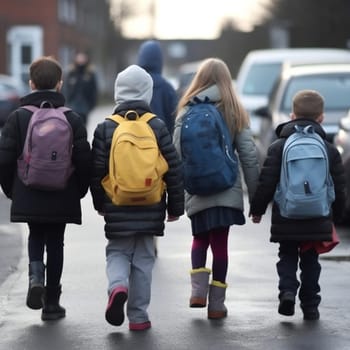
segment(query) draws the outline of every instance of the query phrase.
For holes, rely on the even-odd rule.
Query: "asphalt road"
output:
[[[83,226],[68,225],[65,246],[65,264],[62,282],[63,287],[62,304],[67,309],[67,317],[57,322],[41,322],[40,312],[26,308],[25,303],[27,284],[27,259],[24,248],[18,266],[0,287],[0,350],[61,350],[90,349],[107,350],[129,349],[158,350],[226,349],[243,350],[350,350],[350,308],[348,297],[350,287],[349,268],[350,247],[349,228],[337,228],[342,242],[336,249],[322,258],[320,322],[304,322],[298,305],[294,317],[284,317],[277,313],[278,302],[277,277],[275,266],[277,259],[277,245],[269,242],[269,216],[264,217],[261,224],[252,224],[249,219],[245,226],[231,228],[229,243],[229,266],[227,298],[228,318],[214,322],[206,318],[206,309],[189,309],[190,281],[189,277],[191,236],[189,220],[185,216],[179,221],[166,224],[166,236],[158,240],[159,256],[156,262],[153,275],[152,300],[149,310],[152,326],[150,330],[137,333],[129,331],[127,321],[120,327],[114,327],[105,322],[104,315],[107,300],[104,251],[106,243],[103,231],[103,219],[94,212],[89,194],[83,201]],[[20,235],[24,243],[27,235],[24,229]],[[104,116],[96,113],[96,121]]]

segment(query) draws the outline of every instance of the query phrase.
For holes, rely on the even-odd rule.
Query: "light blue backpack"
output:
[[[291,135],[286,141],[283,149],[280,181],[275,192],[274,199],[278,205],[281,216],[294,219],[302,219],[322,217],[330,215],[331,205],[335,199],[334,184],[329,169],[329,163],[327,151],[324,141],[315,131],[311,124],[305,127],[295,126],[296,132]]]

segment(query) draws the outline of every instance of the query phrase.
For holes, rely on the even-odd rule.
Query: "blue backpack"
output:
[[[183,122],[181,132],[181,149],[184,168],[184,183],[186,191],[191,194],[202,195],[210,195],[220,192],[233,186],[236,180],[238,172],[238,162],[232,146],[231,137],[225,122],[219,111],[215,106],[207,100],[203,101],[196,99],[190,105],[183,118]]]
[[[289,136],[285,143],[283,150],[280,180],[275,192],[274,199],[278,205],[281,215],[286,218],[299,219],[315,218],[329,215],[332,203],[335,199],[334,184],[329,169],[329,161],[326,147],[323,139],[315,132],[314,128],[310,125],[303,127],[295,125],[296,132]]]

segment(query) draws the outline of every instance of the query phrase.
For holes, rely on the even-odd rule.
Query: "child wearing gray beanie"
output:
[[[141,331],[151,328],[151,322],[147,311],[151,298],[151,290],[152,272],[155,260],[154,237],[164,235],[164,221],[167,213],[168,221],[177,220],[184,212],[184,192],[181,165],[170,134],[163,120],[151,114],[150,102],[152,98],[153,81],[150,75],[142,68],[135,65],[131,65],[117,75],[115,82],[114,96],[115,102],[114,117],[108,118],[98,125],[95,131],[92,146],[93,162],[92,177],[90,186],[94,207],[99,214],[104,216],[105,224],[105,235],[108,241],[106,249],[106,268],[108,283],[108,300],[105,316],[107,322],[115,326],[122,325],[125,317],[124,310],[126,303],[126,312],[129,323],[129,331]],[[101,182],[109,173],[109,164],[110,152],[114,131],[128,123],[130,138],[143,139],[132,133],[141,124],[129,115],[146,116],[140,122],[147,120],[148,125],[155,136],[159,152],[167,164],[166,176],[162,176],[166,192],[160,192],[156,200],[152,203],[114,204]],[[132,161],[133,154],[127,151],[123,153],[119,147],[117,155],[124,156],[117,161],[114,157],[112,165],[127,172],[132,178],[132,170],[127,167]],[[123,118],[134,120],[126,122]]]
[[[132,65],[127,68],[118,74],[115,81],[114,96],[115,102],[117,107],[121,104],[128,101],[142,101],[149,105],[151,101],[152,97],[153,87],[153,81],[151,77],[145,70],[140,67],[136,65]]]

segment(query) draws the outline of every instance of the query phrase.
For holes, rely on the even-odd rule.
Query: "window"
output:
[[[281,63],[273,63],[269,64],[257,64],[253,65],[247,75],[245,83],[242,90],[244,94],[251,95],[268,95],[272,89],[276,81],[279,76],[281,69]]]
[[[76,4],[75,0],[59,0],[58,3],[58,18],[61,22],[66,23],[75,23],[76,19]]]
[[[297,91],[305,89],[317,90],[325,99],[326,108],[333,110],[348,109],[350,104],[349,100],[350,92],[350,73],[336,73],[334,74],[324,74],[308,76],[296,77],[291,80],[285,92],[282,104],[282,110],[286,111],[290,111],[292,107],[292,101],[293,97]]]

